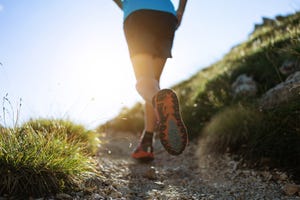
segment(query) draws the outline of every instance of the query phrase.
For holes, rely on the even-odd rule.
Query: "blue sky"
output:
[[[111,0],[28,0],[24,1],[14,0],[0,0],[0,63],[0,94],[1,100],[6,94],[12,105],[4,104],[7,113],[0,112],[0,124],[14,122],[13,113],[20,109],[19,121],[21,123],[31,118],[64,118],[93,128],[118,114],[121,108],[125,106],[129,107],[141,99],[135,91],[135,82],[122,28],[122,13]],[[300,9],[300,2],[296,0],[217,0],[213,1],[203,0],[189,0],[181,27],[176,33],[173,49],[173,58],[168,61],[162,77],[162,87],[169,87],[186,79],[201,69],[217,61],[235,45],[246,40],[249,35],[253,30],[254,24],[261,23],[263,17],[273,18],[277,15],[284,15],[292,13]],[[179,0],[173,0],[176,8]],[[20,97],[23,105],[18,106]]]

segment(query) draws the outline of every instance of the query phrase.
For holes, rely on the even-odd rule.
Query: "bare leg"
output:
[[[151,55],[147,54],[140,54],[131,58],[131,59],[134,69],[136,80],[138,81],[142,78],[153,79],[157,81],[158,82],[158,86],[148,87],[149,92],[147,92],[149,97],[145,99],[145,114],[144,118],[145,122],[145,130],[150,132],[154,132],[157,121],[155,115],[151,101],[149,101],[159,90],[159,83],[160,79],[166,60],[165,58],[155,58]]]
[[[152,102],[150,105],[147,101],[145,104],[145,128],[146,130],[151,132],[155,131],[157,120],[153,109]],[[159,82],[160,82],[160,78],[165,64],[166,63],[166,59],[160,58],[155,58],[154,60],[154,64],[153,66],[155,79]]]

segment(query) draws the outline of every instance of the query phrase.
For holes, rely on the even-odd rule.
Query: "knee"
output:
[[[160,88],[159,89],[159,84],[158,80],[151,78],[147,78],[143,77],[138,79],[136,85],[136,89],[137,91],[146,102],[152,102],[152,97],[158,92]]]

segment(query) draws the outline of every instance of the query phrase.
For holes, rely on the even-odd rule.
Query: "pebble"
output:
[[[295,195],[299,195],[300,193],[300,185],[292,184],[287,184],[283,187],[285,188],[283,189],[286,195],[290,196]]]
[[[150,180],[156,180],[157,178],[156,174],[156,170],[153,168],[151,168],[145,172],[144,177]]]
[[[96,194],[92,194],[91,197],[92,199],[97,200],[106,199],[104,197],[99,194],[95,193]]]
[[[65,193],[60,193],[56,195],[56,198],[60,200],[71,200],[74,198],[70,195]]]

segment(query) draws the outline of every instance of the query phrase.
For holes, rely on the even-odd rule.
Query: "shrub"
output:
[[[270,165],[277,167],[281,167],[293,172],[294,173],[300,174],[300,160],[297,158],[300,158],[300,127],[299,123],[300,119],[300,98],[297,98],[287,104],[283,104],[272,110],[264,111],[262,120],[259,125],[257,129],[254,133],[249,142],[249,148],[247,153],[246,151],[246,156],[251,160],[259,161],[262,158],[266,158],[270,160]],[[300,176],[297,178],[300,179]]]
[[[248,108],[244,106],[240,105],[236,105],[225,109],[212,118],[212,119],[204,129],[203,132],[203,140],[202,147],[205,153],[206,152],[222,153],[227,152],[236,153],[240,151],[248,142],[251,136],[252,132],[256,130],[258,125],[261,120],[261,114],[257,110]]]
[[[300,157],[300,127],[299,123],[300,119],[300,99],[297,98],[287,104],[283,104],[278,107],[271,110],[261,112],[251,107],[247,107],[239,105],[228,108],[216,115],[204,129],[203,136],[200,141],[200,153],[209,153],[222,154],[228,152],[232,154],[239,155],[245,161],[260,167],[264,166],[266,164],[271,167],[281,168],[290,172],[295,175],[295,179],[300,180],[300,162],[298,158]],[[267,159],[268,163],[264,163]]]

